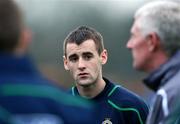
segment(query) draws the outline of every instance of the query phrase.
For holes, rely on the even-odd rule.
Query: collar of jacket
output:
[[[144,84],[148,86],[151,89],[155,91],[156,91],[162,86],[171,78],[180,70],[180,50],[174,54],[175,55],[171,57],[166,63],[162,64],[159,68],[155,70],[151,73],[150,74],[150,75],[143,80]]]

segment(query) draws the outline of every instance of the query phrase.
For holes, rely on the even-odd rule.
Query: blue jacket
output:
[[[94,123],[94,115],[92,108],[92,104],[81,99],[73,97],[70,95],[66,94],[61,90],[55,86],[49,81],[41,76],[31,62],[28,57],[24,56],[25,57],[15,57],[11,55],[5,54],[0,54],[0,124],[59,124],[90,124]]]
[[[100,110],[99,124],[144,124],[149,110],[147,106],[142,99],[133,93],[122,87],[123,86],[116,85],[108,80],[104,78],[106,85],[104,89],[99,95],[92,99],[94,101],[95,101],[98,106],[99,112]],[[76,95],[80,96],[76,87],[73,87],[72,90],[72,94],[76,96]]]
[[[149,115],[147,120],[147,124],[180,124],[180,51],[179,51],[170,58],[167,62],[162,65],[157,69],[152,72],[145,80],[144,78],[144,83],[150,88],[156,92],[156,94],[153,107],[152,106],[152,110]]]

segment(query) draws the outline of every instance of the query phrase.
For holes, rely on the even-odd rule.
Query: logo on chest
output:
[[[112,121],[111,123],[110,118],[105,118],[105,120],[101,123],[104,124],[112,124]]]

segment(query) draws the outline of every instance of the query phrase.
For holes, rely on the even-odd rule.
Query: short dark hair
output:
[[[20,35],[22,28],[23,23],[20,10],[19,9],[15,2],[16,1],[10,0],[0,0],[0,52],[13,52],[13,51],[16,47],[19,41]]]
[[[96,48],[98,52],[99,56],[100,55],[104,48],[103,38],[99,32],[92,28],[87,26],[80,26],[78,27],[74,30],[68,34],[69,35],[65,38],[64,42],[63,51],[64,49],[64,54],[66,57],[66,48],[68,43],[74,43],[78,45],[79,45],[85,41],[91,39],[93,40],[96,46]]]

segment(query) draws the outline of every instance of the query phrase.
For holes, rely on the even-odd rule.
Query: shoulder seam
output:
[[[112,95],[115,90],[119,87],[122,87],[118,85],[115,85],[112,90],[108,93],[108,97]]]
[[[134,108],[122,108],[117,105],[110,100],[108,100],[108,103],[114,108],[120,111],[135,111],[133,112],[137,113],[140,123],[140,124],[144,124],[143,123],[142,119],[138,110]]]

